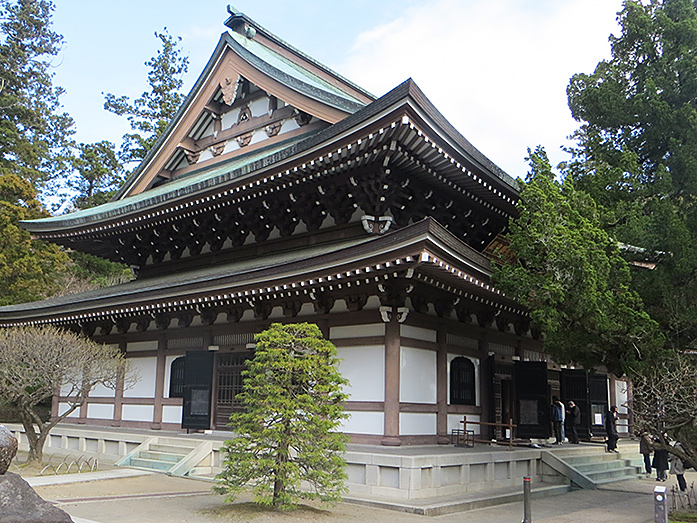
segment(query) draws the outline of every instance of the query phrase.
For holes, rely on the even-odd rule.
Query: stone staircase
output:
[[[193,441],[184,439],[168,437],[151,437],[121,459],[116,462],[116,466],[123,466],[180,476],[206,475],[212,472],[211,457],[213,450],[212,442]]]
[[[642,473],[643,467],[641,459],[623,457],[622,453],[607,453],[602,450],[578,450],[570,449],[563,452],[542,452],[542,461],[556,471],[565,476],[577,487],[588,489],[595,489],[604,484],[630,479],[635,479]]]

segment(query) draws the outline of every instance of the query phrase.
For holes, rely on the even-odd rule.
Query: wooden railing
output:
[[[457,434],[462,434],[463,438],[465,438],[464,443],[466,446],[467,440],[467,425],[491,426],[506,429],[508,429],[508,446],[511,451],[513,447],[514,431],[517,427],[517,425],[513,423],[513,419],[511,417],[508,423],[500,423],[476,421],[468,421],[467,416],[463,416],[463,420],[459,422],[463,425],[463,430]],[[491,443],[490,440],[477,439],[477,440],[472,437],[472,441]],[[462,444],[463,442],[458,442],[455,444]],[[496,444],[503,444],[497,441]]]

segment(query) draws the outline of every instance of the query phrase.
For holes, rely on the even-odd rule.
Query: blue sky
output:
[[[608,35],[618,32],[615,17],[622,0],[371,0],[319,1],[235,0],[234,7],[301,50],[379,96],[411,76],[450,122],[489,158],[514,177],[526,175],[526,148],[544,144],[554,163],[566,159],[560,148],[577,125],[569,115],[564,92],[571,74],[592,71],[599,60],[609,57]],[[187,93],[208,60],[224,28],[227,2],[214,0],[122,0],[118,2],[71,0],[55,0],[54,29],[66,39],[55,65],[55,83],[66,89],[62,104],[77,122],[78,141],[91,142],[107,139],[120,145],[120,137],[129,130],[125,119],[103,111],[104,92],[136,98],[147,88],[145,62],[157,52],[158,42],[152,34],[166,27],[171,35],[182,36],[182,47],[191,60],[185,86]]]

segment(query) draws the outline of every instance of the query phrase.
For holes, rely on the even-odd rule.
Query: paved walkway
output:
[[[519,523],[523,517],[522,503],[515,503],[473,511],[430,517],[344,503],[331,507],[309,504],[295,512],[283,513],[270,511],[250,504],[248,496],[243,496],[233,504],[225,504],[221,496],[211,493],[211,482],[147,473],[122,477],[123,471],[119,470],[90,473],[92,481],[72,482],[68,483],[64,477],[54,477],[57,481],[53,484],[36,484],[36,490],[43,498],[54,502],[73,517],[76,523],[173,522],[230,522],[280,523],[306,521],[319,523],[362,522],[380,523],[432,521],[444,522]],[[596,491],[580,490],[558,496],[532,500],[533,523],[551,523],[582,522],[643,523],[653,521],[653,488],[658,484],[652,477],[619,482]],[[697,472],[687,473],[688,484],[697,480]],[[40,478],[42,483],[48,483],[47,478]]]

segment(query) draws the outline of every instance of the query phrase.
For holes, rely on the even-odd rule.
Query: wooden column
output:
[[[398,446],[402,444],[399,435],[399,414],[400,392],[400,355],[401,351],[400,328],[396,306],[388,315],[389,320],[386,324],[385,341],[385,391],[384,414],[384,434],[381,444],[388,446]]]
[[[166,367],[166,337],[162,334],[158,339],[156,371],[156,379],[154,405],[153,429],[160,429],[162,422],[162,413]]]
[[[479,378],[480,387],[479,394],[481,410],[481,421],[488,422],[495,422],[495,419],[491,419],[490,415],[494,399],[491,395],[493,390],[493,385],[490,380],[493,374],[492,364],[489,357],[489,344],[487,332],[482,332],[478,344],[480,363],[479,371],[480,373]],[[485,426],[481,426],[482,436],[488,439],[490,429]]]
[[[437,341],[438,345],[437,354],[437,444],[449,444],[448,427],[448,389],[449,385],[448,380],[446,337],[445,327],[440,327],[437,332]]]

